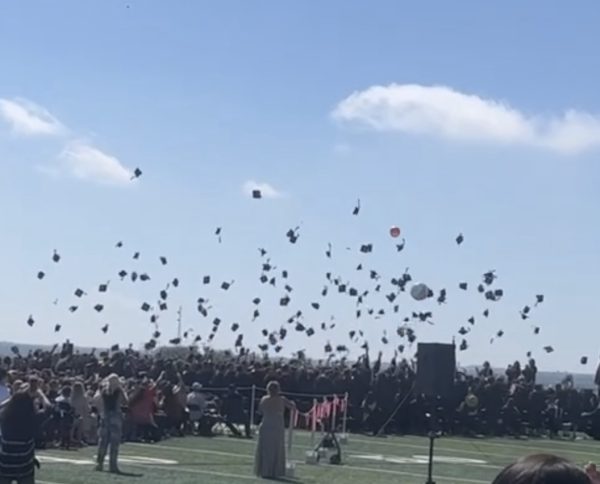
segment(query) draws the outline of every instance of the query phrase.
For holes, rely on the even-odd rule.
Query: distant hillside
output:
[[[52,349],[52,345],[39,345],[25,344],[9,342],[0,342],[0,357],[9,356],[13,356],[12,347],[17,346],[21,354],[25,355],[32,351],[39,350],[39,349],[48,351]],[[93,348],[77,347],[76,348],[77,351],[86,352],[90,352]],[[61,346],[57,349],[60,350]]]

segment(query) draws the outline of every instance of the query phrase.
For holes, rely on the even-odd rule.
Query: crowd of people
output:
[[[284,394],[292,395],[301,413],[310,410],[315,396],[319,398],[348,395],[347,428],[350,432],[413,434],[428,433],[433,425],[444,432],[459,435],[556,435],[564,429],[586,431],[595,436],[600,435],[600,425],[596,420],[598,398],[594,391],[576,389],[571,378],[549,388],[536,383],[537,369],[533,359],[523,366],[517,361],[502,374],[494,371],[488,362],[474,372],[457,372],[452,395],[434,398],[419,395],[414,388],[416,374],[414,362],[406,359],[383,362],[381,353],[374,359],[367,352],[354,362],[344,361],[312,362],[301,355],[294,359],[270,359],[256,355],[239,356],[226,352],[180,352],[176,355],[142,353],[129,349],[98,353],[77,352],[68,340],[60,350],[57,346],[51,351],[38,350],[26,355],[17,354],[4,358],[0,367],[0,400],[4,400],[26,383],[35,397],[43,422],[37,446],[56,445],[65,447],[96,443],[100,383],[112,374],[121,380],[124,396],[121,406],[126,411],[121,439],[154,443],[171,435],[201,434],[210,435],[216,424],[221,423],[235,435],[250,437],[250,408],[258,409],[258,400],[265,392],[251,392],[252,386],[263,390],[270,381],[278,381]],[[253,406],[249,403],[253,394],[257,400]]]

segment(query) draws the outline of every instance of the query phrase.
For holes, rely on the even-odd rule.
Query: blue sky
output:
[[[580,370],[582,354],[596,367],[600,329],[594,324],[600,307],[595,286],[600,267],[599,199],[600,103],[595,49],[600,6],[589,0],[572,9],[541,3],[425,2],[412,5],[392,1],[268,2],[133,1],[99,2],[5,2],[0,5],[0,217],[3,272],[0,284],[2,339],[43,343],[55,341],[54,324],[63,324],[62,335],[83,344],[142,343],[153,331],[139,305],[145,300],[153,303],[163,283],[177,276],[183,283],[169,295],[169,310],[160,315],[164,337],[174,337],[177,306],[183,306],[184,324],[206,337],[216,315],[224,322],[214,344],[231,347],[236,337],[227,328],[238,321],[249,347],[262,342],[261,328],[278,329],[296,308],[306,312],[306,326],[317,326],[335,316],[336,328],[309,338],[290,329],[284,353],[303,348],[319,357],[326,340],[348,344],[349,329],[364,329],[374,352],[381,348],[388,357],[401,342],[394,332],[405,313],[432,309],[435,325],[414,323],[420,341],[449,341],[472,314],[478,319],[469,336],[470,349],[459,354],[460,363],[477,363],[486,358],[501,366],[532,351],[544,369]],[[400,315],[354,320],[354,301],[337,294],[326,297],[318,313],[309,306],[320,294],[328,269],[360,288],[374,287],[367,274],[353,271],[360,261],[381,273],[386,283],[409,267],[414,278],[448,291],[448,304],[417,303],[402,295]],[[279,307],[283,281],[275,288],[261,286],[258,247],[266,247],[275,266],[289,270],[293,301],[285,311]],[[490,319],[480,317],[487,305],[475,291],[461,292],[457,283],[466,279],[473,288],[488,269],[496,269],[506,298],[489,306]],[[145,285],[118,282],[117,270],[135,268],[130,255],[140,250],[139,270],[149,272],[153,280]],[[246,196],[243,187],[249,180],[270,185],[275,196],[256,201]],[[407,249],[398,254],[387,232],[391,225],[401,226]],[[541,292],[547,299],[523,322],[517,312]],[[209,297],[214,307],[207,322],[194,309],[198,296]],[[67,313],[77,286],[90,292],[76,314]],[[215,281],[236,280],[228,293],[200,282],[205,273]],[[263,298],[261,319],[251,323],[254,296]],[[300,224],[299,243],[290,246],[284,232]],[[388,308],[382,294],[369,299],[367,306]],[[98,295],[95,286],[111,279],[109,294]],[[145,172],[138,181],[129,182],[129,173],[137,166]],[[358,246],[371,241],[374,253],[360,256]],[[357,197],[363,202],[360,217],[350,215]],[[57,266],[50,261],[55,247],[64,257]],[[212,235],[216,226],[223,226],[223,244]],[[107,307],[99,316],[90,307],[100,301]],[[458,231],[466,235],[461,248],[453,243]],[[506,334],[491,345],[489,339],[501,328]],[[323,256],[329,241],[333,246],[333,260]],[[34,331],[25,324],[30,313],[37,321]],[[160,267],[158,256],[169,256],[169,265]],[[35,278],[38,269],[48,272],[43,282]],[[557,350],[548,356],[541,349],[550,344]],[[379,342],[385,329],[391,345]],[[111,324],[106,336],[98,328]]]

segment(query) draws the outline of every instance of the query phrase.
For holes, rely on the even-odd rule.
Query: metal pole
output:
[[[254,431],[255,415],[255,410],[256,388],[256,384],[255,386],[253,383],[251,392],[250,413],[250,429],[252,433]]]
[[[292,449],[293,435],[294,425],[294,421],[295,413],[294,409],[290,409],[290,417],[288,433],[288,459],[289,461],[291,455]]]
[[[336,402],[337,404],[337,396],[335,396],[334,399],[332,411],[331,428],[331,432],[335,432],[336,428],[337,407]]]
[[[348,400],[348,394],[347,392],[345,393],[344,404],[343,418],[342,427],[342,432],[345,436],[346,433],[347,427],[347,420]]]
[[[429,435],[430,442],[429,449],[428,475],[428,480],[427,478],[426,484],[435,484],[432,477],[433,473],[433,465],[434,447],[435,433],[431,432]]]
[[[311,433],[311,446],[314,446],[316,428],[317,424],[317,399],[313,397],[313,406],[311,412],[312,412]]]

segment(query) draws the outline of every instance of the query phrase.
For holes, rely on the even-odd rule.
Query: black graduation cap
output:
[[[286,293],[280,300],[280,305],[283,306],[287,306],[291,300],[289,296]]]
[[[294,228],[296,229],[289,229],[286,234],[286,236],[288,239],[290,243],[295,244],[297,241],[299,237],[298,231],[299,227]]]
[[[540,327],[534,327],[534,333],[535,335],[539,334],[540,330]]]
[[[107,323],[106,325],[104,325],[101,329],[101,330],[105,335],[108,332],[109,326]]]
[[[267,283],[269,279],[268,278],[265,274],[262,274],[260,278],[260,282],[264,284],[265,283]]]
[[[162,265],[167,265],[167,258],[163,256],[162,257],[161,255],[159,259]]]
[[[69,309],[70,312],[73,313],[78,309],[78,306],[72,305],[74,306],[70,306]]]
[[[277,278],[273,277],[269,280],[269,284],[275,287],[276,285],[276,279]]]
[[[380,316],[383,316],[385,314],[385,310],[383,309],[379,309],[377,314]]]
[[[116,244],[116,248],[120,248],[123,247],[123,243],[122,241],[118,241]]]
[[[328,341],[324,347],[325,354],[326,353],[331,353],[333,350],[331,345]]]
[[[298,322],[297,322],[295,326],[295,330],[300,332],[305,330],[306,329],[304,325],[302,323]]]
[[[153,334],[153,338],[157,339],[160,338],[161,334],[159,331],[155,331]]]
[[[462,233],[459,233],[455,240],[457,244],[458,245],[462,244],[464,240],[464,237]]]
[[[461,327],[458,331],[459,334],[464,336],[465,335],[469,332],[465,327]]]
[[[139,259],[140,255],[140,252],[135,252],[133,256],[134,261],[135,260]]]
[[[466,282],[463,282],[459,283],[459,288],[463,290],[467,290],[468,288],[468,283]]]
[[[262,198],[262,194],[260,190],[258,189],[253,189],[252,192],[252,198],[255,199],[260,199]]]
[[[469,318],[468,321],[471,325],[474,325],[475,323],[475,319],[473,316]]]
[[[135,282],[137,280],[138,276],[137,272],[133,271],[132,273],[131,271],[130,277],[132,282]]]
[[[208,310],[201,304],[199,304],[197,310],[201,313],[203,317],[206,317],[208,313]]]
[[[268,345],[266,344],[259,344],[258,347],[261,351],[266,352],[268,349]]]
[[[399,345],[398,347],[398,351],[401,353],[403,353],[404,349],[405,349],[404,345]]]
[[[322,291],[321,290],[321,294],[324,298],[327,295],[328,291],[327,285],[326,287],[325,285]]]
[[[520,314],[522,319],[525,320],[529,318],[530,307],[529,306],[525,306],[521,311]]]
[[[328,243],[328,248],[325,253],[327,258],[331,258],[332,254],[332,247],[331,243]]]
[[[395,304],[393,308],[394,312],[394,313],[398,313],[399,311],[399,306],[397,303],[396,306]]]
[[[351,330],[350,332],[349,330],[349,335],[350,339],[353,339],[356,333],[356,331],[355,330]]]
[[[45,277],[45,273],[43,271],[39,271],[37,274],[37,278],[40,280],[41,280]]]
[[[320,326],[322,330],[326,330],[327,328],[326,329],[326,324],[325,322],[321,322],[321,325]]]
[[[540,295],[536,295],[536,305],[544,302],[544,295],[542,294],[538,294]]]
[[[402,239],[402,242],[398,244],[396,244],[396,248],[397,252],[401,252],[404,249],[406,241],[404,240],[406,239]]]
[[[306,331],[307,336],[309,336],[309,337],[315,334],[315,330],[312,328],[308,328]]]
[[[441,304],[446,303],[447,296],[447,292],[446,289],[442,289],[441,288],[440,293],[437,299],[438,304]]]
[[[483,312],[483,316],[487,318],[489,315],[489,309],[485,309]]]
[[[353,210],[352,214],[356,216],[359,214],[361,206],[360,201],[360,199],[358,199],[356,204]]]
[[[83,296],[86,293],[83,290],[78,288],[78,289],[75,290],[74,295],[79,298]]]
[[[262,332],[261,330],[262,335],[266,337],[269,333],[267,329],[262,329]]]
[[[159,306],[160,311],[164,311],[168,309],[167,303],[165,302],[161,302],[160,301]]]
[[[483,293],[485,292],[485,288],[483,284],[479,284],[477,288],[477,289],[479,293]]]
[[[146,302],[144,302],[141,306],[141,310],[146,312],[150,310],[151,306]]]
[[[58,263],[60,261],[61,257],[55,249],[53,253],[52,259],[54,263]]]
[[[529,350],[526,354],[527,357],[530,358],[532,354],[531,350],[530,352]]]
[[[319,310],[320,308],[320,304],[318,302],[315,302],[311,303],[311,305],[315,310]]]
[[[217,317],[213,321],[213,326],[218,327],[220,325],[221,321],[221,319]]]
[[[153,350],[156,346],[156,341],[152,339],[150,341],[145,343],[144,345],[144,349],[147,351],[149,351]]]
[[[143,173],[141,169],[136,167],[131,178],[131,180],[141,177],[141,176]]]
[[[361,271],[363,268],[362,264],[359,264],[356,268],[357,271]]]
[[[293,290],[293,288],[289,285],[286,284],[284,287],[287,292],[292,292]]]
[[[497,337],[502,337],[504,335],[504,331],[503,330],[499,330],[496,334]]]
[[[170,340],[169,339],[169,343],[173,345],[179,345],[181,342],[181,338],[175,338]]]
[[[114,345],[109,349],[113,352],[115,352],[119,351],[119,346],[120,345],[116,344]]]
[[[102,312],[102,311],[104,308],[105,307],[101,304],[97,304],[94,306],[94,310],[98,312]]]
[[[351,287],[348,292],[348,294],[352,297],[354,297],[358,295],[358,290],[356,288],[352,287]]]
[[[281,275],[282,277],[282,278],[286,279],[288,276],[288,272],[287,270],[283,270]]]
[[[461,351],[467,350],[468,346],[467,340],[463,339],[460,344],[459,349]]]
[[[582,365],[586,365],[588,361],[588,357],[586,356],[582,356],[580,360],[580,362]]]
[[[258,249],[261,257],[264,257],[267,253],[267,252],[264,248],[260,248]]]
[[[179,285],[179,280],[178,278],[174,278],[172,282],[172,284],[176,289]]]
[[[548,353],[552,353],[554,350],[555,349],[551,346],[546,346],[542,349]]]
[[[226,291],[227,290],[229,289],[232,283],[224,281],[221,285],[221,289]]]
[[[373,249],[373,246],[370,242],[369,244],[365,244],[361,245],[360,250],[360,252],[365,253],[371,253]]]
[[[98,290],[100,292],[107,292],[108,287],[108,283],[104,284],[100,284]]]
[[[374,280],[378,280],[380,277],[376,270],[370,270],[370,278]]]
[[[361,317],[361,310],[359,309],[360,310],[356,310],[356,317],[357,319]]]
[[[272,269],[272,265],[268,261],[262,264],[262,269],[264,272],[268,272]]]
[[[59,332],[61,330],[61,326],[60,324],[56,324],[54,328],[55,333],[56,332]]]
[[[168,294],[166,290],[161,290],[159,294],[160,298],[163,300],[167,300],[168,296]]]
[[[345,293],[346,291],[347,286],[344,284],[340,284],[338,287],[338,292],[341,293]]]
[[[494,296],[497,298],[499,298],[503,296],[503,294],[504,294],[502,289],[497,289],[495,290],[494,291]]]
[[[127,271],[123,270],[120,270],[118,274],[122,281],[127,275]]]
[[[256,320],[260,315],[260,313],[258,309],[255,309],[253,313],[253,316],[252,321]]]
[[[142,273],[139,277],[141,281],[145,282],[151,279],[149,275],[145,273]]]
[[[383,336],[381,339],[382,343],[384,344],[388,344],[389,341],[388,340],[386,336]]]
[[[257,297],[252,300],[252,301],[254,305],[259,305],[261,303],[261,299]]]

